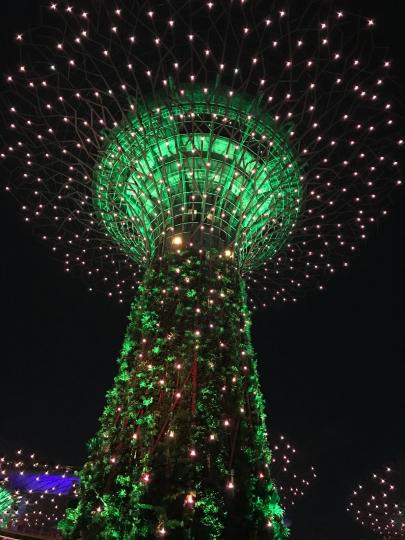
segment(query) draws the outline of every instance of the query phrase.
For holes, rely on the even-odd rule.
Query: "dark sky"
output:
[[[270,432],[286,433],[306,460],[317,467],[320,478],[292,516],[293,540],[368,540],[375,537],[357,528],[345,510],[345,504],[352,487],[374,469],[405,454],[404,414],[405,410],[405,193],[397,191],[390,217],[381,225],[353,262],[350,271],[337,275],[322,294],[311,291],[298,304],[281,306],[254,316],[254,339],[259,358],[264,392],[269,405]],[[50,461],[79,465],[84,458],[86,441],[94,434],[107,390],[115,373],[115,362],[125,329],[128,306],[121,306],[100,294],[89,294],[85,283],[63,273],[61,263],[52,259],[48,252],[23,224],[14,201],[1,192],[2,247],[1,268],[1,292],[0,438],[34,451]],[[405,55],[403,28],[405,9],[403,0],[368,1],[348,0],[336,4],[377,17],[381,35],[391,48],[396,67],[396,76],[405,88]],[[0,23],[0,66],[8,63],[13,34],[33,24],[38,2],[33,0],[2,0]]]

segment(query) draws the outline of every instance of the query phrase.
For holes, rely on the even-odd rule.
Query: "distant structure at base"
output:
[[[74,476],[73,469],[69,467],[57,465],[48,465],[37,461],[35,455],[19,451],[0,457],[0,540],[11,538],[16,539],[42,539],[59,538],[57,525],[64,515],[67,507],[72,503],[76,496],[76,487],[78,483],[78,478]]]
[[[0,441],[0,540],[49,540],[61,538],[57,526],[59,521],[64,517],[67,508],[76,504],[76,489],[79,484],[79,479],[75,474],[73,466],[51,465],[38,461],[35,455],[21,450],[15,451],[8,449],[7,453]],[[284,435],[274,437],[272,449],[275,474],[281,497],[288,516],[289,512],[304,495],[317,476],[314,467],[308,467],[302,459],[298,459],[296,450]]]

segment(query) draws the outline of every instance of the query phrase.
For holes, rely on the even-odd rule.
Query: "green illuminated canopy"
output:
[[[158,94],[145,103],[133,102],[132,111],[115,130],[107,134],[105,148],[101,156],[94,180],[94,206],[110,237],[136,262],[144,266],[173,245],[192,244],[197,247],[226,249],[231,251],[242,271],[259,266],[275,255],[286,240],[300,213],[302,193],[300,168],[288,143],[289,130],[280,126],[268,115],[258,99],[241,96],[223,88],[204,88],[198,85]]]

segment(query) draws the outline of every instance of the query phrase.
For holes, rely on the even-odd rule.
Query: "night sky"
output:
[[[284,433],[296,446],[305,461],[316,466],[319,478],[292,515],[293,540],[365,540],[376,538],[356,526],[345,508],[351,489],[374,470],[403,456],[405,452],[404,416],[405,412],[405,190],[398,190],[393,197],[390,216],[376,228],[348,271],[336,275],[322,294],[309,289],[299,303],[272,308],[254,316],[254,341],[258,355],[264,393],[269,405],[270,433]],[[52,258],[49,252],[23,223],[16,202],[2,191],[0,218],[2,222],[1,291],[0,439],[34,452],[48,461],[80,466],[85,456],[85,443],[96,431],[106,392],[112,382],[116,367],[115,362],[125,330],[128,305],[121,306],[99,293],[87,293],[87,284],[75,276],[63,273],[61,262]],[[348,0],[336,4],[377,18],[377,31],[391,49],[395,76],[405,89],[404,0],[387,0],[380,2]],[[0,61],[2,73],[13,60],[12,36],[35,23],[38,0],[2,0],[0,22]]]

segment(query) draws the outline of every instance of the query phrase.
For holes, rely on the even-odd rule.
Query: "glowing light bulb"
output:
[[[171,241],[172,245],[176,247],[178,247],[182,245],[183,241],[182,237],[180,236],[174,236]]]
[[[193,493],[189,493],[186,497],[184,503],[184,504],[189,506],[193,506],[195,502],[195,495]]]
[[[150,481],[150,474],[148,473],[144,473],[142,476],[142,482],[145,483],[149,483]]]

